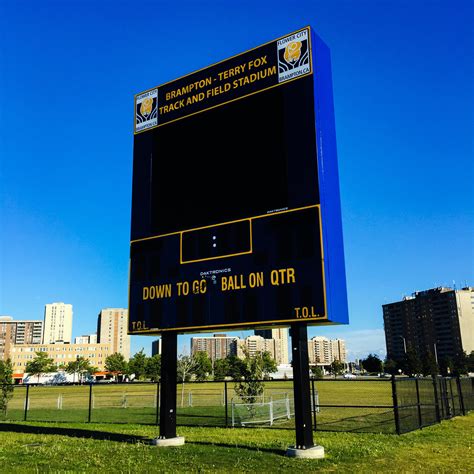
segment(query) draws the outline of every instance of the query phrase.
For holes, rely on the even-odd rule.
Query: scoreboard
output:
[[[129,297],[129,333],[192,332],[274,325],[347,323],[348,319],[329,50],[320,38],[308,27],[135,96],[135,110]]]

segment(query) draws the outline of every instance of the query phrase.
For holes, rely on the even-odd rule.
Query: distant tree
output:
[[[37,376],[39,384],[40,376],[46,373],[55,371],[56,367],[53,362],[53,359],[49,358],[47,352],[36,352],[36,356],[32,361],[28,362],[25,368],[25,372],[33,376]]]
[[[452,358],[448,356],[446,357],[441,358],[439,366],[441,374],[444,376],[448,376],[452,375],[454,368],[454,362]]]
[[[73,382],[75,382],[75,378],[77,373],[79,376],[79,381],[83,382],[83,378],[85,374],[89,374],[93,373],[95,368],[91,366],[90,361],[83,357],[79,356],[75,360],[68,363],[66,367],[66,372],[73,375]]]
[[[216,359],[214,363],[214,380],[224,380],[229,374],[230,369],[230,365],[228,360],[229,359],[226,358],[222,359]]]
[[[154,381],[159,381],[161,377],[161,355],[155,353],[155,355],[146,359],[145,367],[145,371],[146,377]]]
[[[6,414],[9,400],[12,398],[13,394],[13,378],[12,380],[13,372],[13,368],[10,358],[5,361],[0,361],[0,412],[5,416]]]
[[[369,354],[366,359],[361,360],[361,363],[363,367],[367,372],[372,373],[381,373],[383,370],[383,365],[381,359],[375,354]]]
[[[257,352],[254,356],[250,356],[248,349],[243,349],[244,357],[242,360],[242,373],[243,379],[237,379],[234,387],[235,393],[247,403],[252,405],[256,402],[258,397],[262,395],[264,390],[264,384],[262,380],[265,368],[265,360],[263,355],[261,352]]]
[[[472,352],[467,356],[467,366],[468,372],[474,372],[474,351],[470,351]]]
[[[181,383],[184,382],[190,381],[194,372],[195,368],[197,364],[195,359],[191,356],[182,354],[178,356],[177,367],[177,381]]]
[[[195,366],[193,373],[197,381],[203,381],[207,380],[212,372],[212,364],[211,360],[208,355],[206,351],[199,351],[194,354]]]
[[[344,371],[344,364],[340,361],[336,359],[330,365],[330,373],[336,377],[337,375],[341,375]]]
[[[398,374],[398,365],[396,361],[392,359],[386,359],[383,366],[384,368],[384,372],[394,375]]]
[[[127,373],[128,366],[127,362],[122,354],[118,353],[114,353],[107,357],[105,362],[105,366],[106,370],[110,372],[115,376],[122,374]]]
[[[428,376],[434,376],[439,374],[439,368],[434,355],[430,353],[427,353],[421,362],[422,370],[423,375]]]
[[[277,364],[275,360],[268,351],[266,351],[261,354],[262,360],[262,366],[263,378],[267,378],[269,374],[273,373],[277,371]]]
[[[410,348],[405,355],[400,365],[402,372],[409,376],[413,376],[419,374],[421,374],[423,370],[421,362],[416,351]]]
[[[139,380],[143,378],[146,373],[146,366],[147,358],[144,352],[143,347],[138,353],[134,354],[128,363],[128,374],[134,374],[136,379]]]
[[[245,377],[245,365],[242,359],[234,355],[231,355],[226,358],[229,366],[228,375],[234,380],[239,380]]]
[[[79,366],[81,363],[81,358],[78,357],[77,359],[66,364],[64,369],[68,374],[72,374],[73,376],[73,383],[77,382],[76,381],[76,375],[78,374],[79,370]]]
[[[317,365],[311,365],[310,368],[311,374],[313,378],[319,379],[323,378],[323,371],[321,367]]]
[[[177,376],[178,380],[181,384],[181,407],[185,406],[184,405],[184,394],[185,382],[190,380],[191,376],[196,368],[197,364],[196,360],[191,356],[183,355],[179,355],[177,363]]]
[[[455,357],[453,361],[453,375],[460,376],[458,375],[463,375],[468,373],[468,357],[465,351],[460,351]]]

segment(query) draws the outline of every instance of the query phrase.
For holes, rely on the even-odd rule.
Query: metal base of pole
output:
[[[286,456],[290,457],[310,459],[321,459],[325,457],[324,447],[318,445],[310,448],[304,449],[298,449],[295,447],[290,447],[287,449]]]
[[[165,438],[159,437],[152,440],[152,444],[158,447],[166,447],[181,446],[185,444],[185,438],[181,436],[175,436],[177,437],[169,438]]]

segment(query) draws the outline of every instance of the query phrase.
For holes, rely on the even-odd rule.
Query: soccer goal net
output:
[[[294,408],[293,399],[288,396],[288,394],[284,394],[283,398],[274,399],[272,396],[270,399],[262,397],[254,397],[247,399],[248,397],[233,399],[231,404],[232,422],[232,426],[246,426],[267,424],[272,425],[279,420],[289,420],[294,414]]]

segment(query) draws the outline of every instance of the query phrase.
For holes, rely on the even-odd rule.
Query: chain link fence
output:
[[[409,378],[405,377],[392,377],[392,379],[319,379],[310,381],[313,429],[323,431],[404,433],[430,425],[452,417],[465,414],[474,408],[474,378],[462,377]],[[5,414],[0,412],[0,418],[9,421],[46,421],[159,424],[160,383],[102,383],[83,385],[63,385],[53,386],[30,384],[13,386],[13,392]],[[223,427],[252,426],[294,429],[293,380],[269,380],[264,382],[264,391],[254,403],[238,398],[232,381],[212,382],[187,382],[176,386],[178,425]]]

